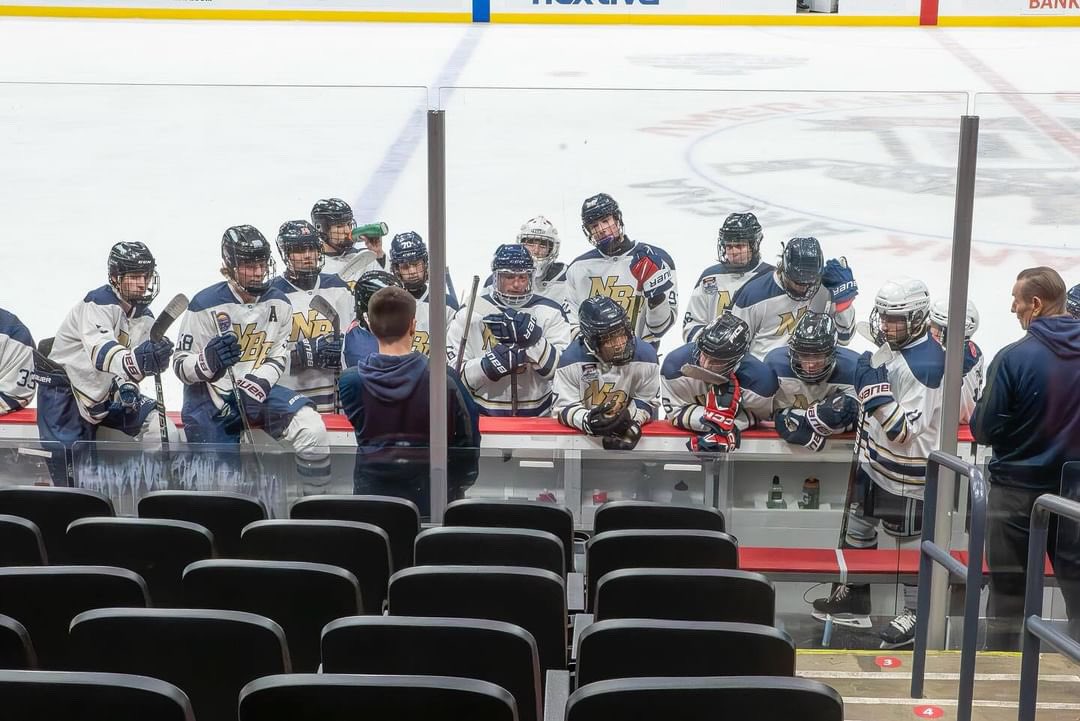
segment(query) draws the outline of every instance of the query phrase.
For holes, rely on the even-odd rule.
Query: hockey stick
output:
[[[322,296],[316,295],[310,300],[310,307],[318,313],[324,316],[330,320],[332,327],[332,331],[335,338],[340,338],[340,316],[336,309]],[[341,411],[338,384],[340,373],[340,369],[334,369],[334,413],[337,414]]]
[[[172,324],[187,308],[189,302],[187,296],[181,293],[176,295],[166,306],[155,321],[150,332],[150,339],[155,342],[161,341],[165,333]],[[159,418],[159,429],[163,455],[167,459],[169,443],[161,374],[159,370],[154,374],[155,378],[156,406]]]
[[[212,309],[208,311],[218,331],[218,337],[222,337],[227,333],[232,333],[232,327],[231,318],[225,312],[216,312]],[[236,398],[238,409],[241,419],[243,430],[243,435],[247,443],[251,445],[254,453],[254,441],[250,425],[243,408],[243,405],[238,396]],[[241,392],[237,385],[233,366],[228,366],[227,372],[235,395]]]
[[[470,329],[471,320],[474,310],[476,297],[480,281],[479,276],[473,276],[469,300],[467,306],[463,334],[458,350],[458,354],[455,363],[455,372],[460,375],[464,360],[464,354]]]
[[[357,252],[341,269],[337,274],[342,280],[347,282],[357,279],[352,277],[357,274],[361,268],[365,267],[375,261],[377,257],[373,251],[365,249]]]

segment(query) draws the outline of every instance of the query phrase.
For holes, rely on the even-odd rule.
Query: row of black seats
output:
[[[254,614],[216,610],[107,608],[80,613],[70,624],[68,661],[70,669],[146,675],[173,683],[187,694],[201,721],[225,721],[235,718],[239,689],[257,678],[294,671],[284,631],[273,620]],[[321,632],[321,671],[329,673],[455,676],[488,682],[506,690],[514,700],[518,718],[527,721],[542,719],[542,676],[538,650],[533,636],[516,624],[478,619],[389,616],[358,616],[331,621]],[[657,676],[688,677],[742,675],[791,678],[795,671],[795,649],[790,637],[774,628],[753,624],[630,619],[596,622],[580,636],[576,680],[577,688],[611,680]],[[0,623],[0,666],[12,666],[13,649],[29,666],[34,654],[24,628],[7,618]]]
[[[354,721],[359,718],[441,721],[519,721],[514,700],[503,688],[483,681],[435,676],[316,674],[289,674],[260,678],[246,685],[239,694],[238,713],[231,718],[241,721]],[[712,721],[717,718],[752,718],[756,721],[787,721],[796,716],[802,721],[843,721],[843,702],[832,688],[806,679],[749,677],[689,678],[655,677],[593,683],[574,692],[566,702],[565,713],[550,718],[562,721],[656,721],[664,718],[685,721]],[[0,671],[0,700],[9,701],[13,709],[7,721],[39,721],[46,718],[73,721],[197,721],[186,694],[166,682],[147,677],[115,674]]]

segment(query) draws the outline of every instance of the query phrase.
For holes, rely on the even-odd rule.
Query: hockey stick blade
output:
[[[699,366],[688,364],[681,365],[680,371],[684,377],[715,385],[723,385],[729,382],[729,378],[713,372]]]
[[[38,344],[38,351],[44,356],[50,356],[55,339],[53,336],[42,340]]]
[[[45,373],[53,374],[62,376],[66,378],[66,372],[64,368],[39,351],[33,348],[32,352],[36,368]]]
[[[322,296],[316,295],[310,300],[310,307],[318,313],[330,320],[335,337],[340,334],[340,316],[336,309]]]
[[[150,331],[150,339],[156,342],[161,340],[171,325],[176,320],[186,311],[189,301],[186,295],[181,293],[176,295],[166,306],[157,317]]]
[[[344,281],[356,280],[354,276],[358,276],[361,269],[376,261],[377,257],[373,251],[365,249],[357,252],[341,269],[337,275]]]

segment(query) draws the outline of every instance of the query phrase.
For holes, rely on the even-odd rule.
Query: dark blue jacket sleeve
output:
[[[1008,363],[1008,352],[1002,351],[995,357],[988,370],[986,386],[969,421],[970,430],[977,443],[991,446],[1005,439],[1012,419],[1010,411],[1014,390]]]
[[[355,432],[359,433],[364,423],[364,413],[362,387],[362,380],[356,368],[352,367],[342,373],[339,382],[339,397],[343,411],[354,428]]]
[[[459,378],[452,369],[448,369],[448,421],[450,425],[448,443],[449,450],[448,465],[449,485],[464,489],[472,485],[478,476],[481,437],[479,426],[479,414],[477,406]]]

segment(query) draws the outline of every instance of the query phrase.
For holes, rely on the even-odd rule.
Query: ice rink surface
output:
[[[970,292],[983,317],[976,339],[989,355],[1022,334],[1008,307],[1012,280],[1024,266],[1055,266],[1069,285],[1080,282],[1080,43],[1075,29],[994,29],[514,26],[44,20],[2,19],[0,23],[0,263],[0,305],[20,315],[37,338],[53,335],[67,310],[88,290],[104,282],[107,248],[117,240],[144,239],[158,258],[163,287],[155,311],[178,291],[190,294],[218,280],[220,234],[229,225],[251,222],[272,238],[283,220],[307,217],[314,199],[339,195],[354,204],[358,222],[386,221],[393,231],[427,231],[425,109],[438,106],[447,112],[449,266],[460,294],[487,269],[495,244],[512,241],[521,222],[536,214],[548,215],[563,235],[561,259],[568,262],[587,249],[578,214],[583,197],[603,191],[620,200],[630,236],[662,246],[676,259],[683,306],[701,270],[714,261],[716,229],[728,212],[754,210],[765,227],[764,257],[771,260],[790,236],[815,235],[829,257],[846,256],[861,287],[857,313],[866,319],[879,284],[901,274],[921,277],[940,298],[948,285],[959,117],[967,111],[982,116]],[[179,407],[179,384],[172,378],[167,404]],[[680,344],[676,328],[664,340],[662,352]]]

